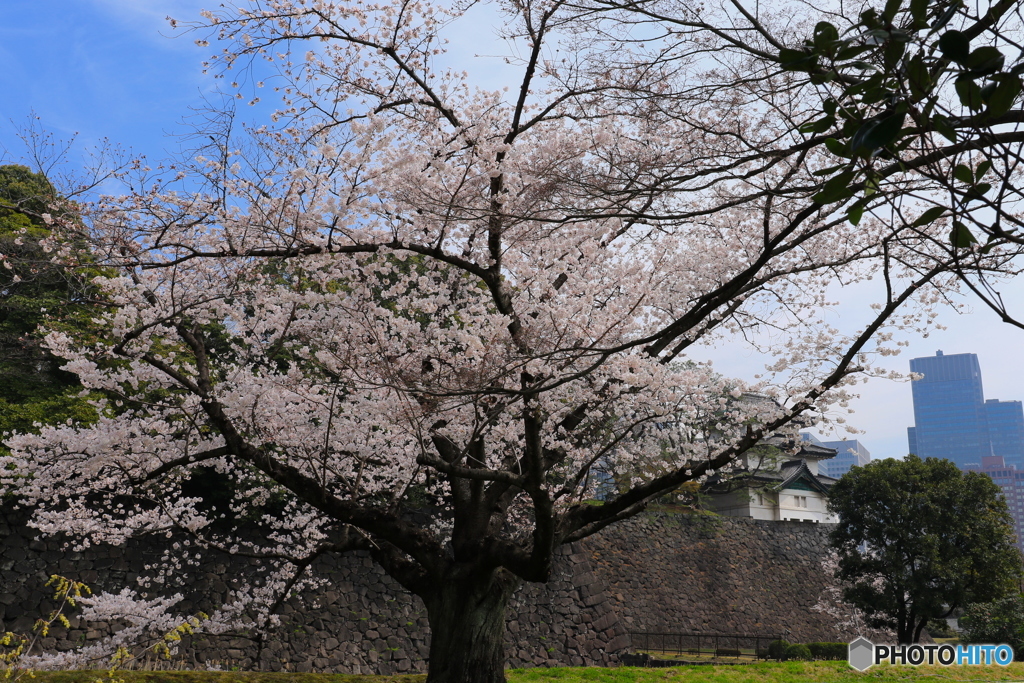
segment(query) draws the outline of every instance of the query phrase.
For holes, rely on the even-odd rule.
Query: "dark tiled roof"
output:
[[[838,450],[807,442],[800,441],[799,444],[801,448],[796,457],[799,458],[808,458],[820,460],[833,458],[837,456]]]
[[[717,474],[708,480],[706,487],[712,490],[728,490],[729,486],[745,482],[757,488],[771,486],[780,490],[786,488],[800,480],[806,481],[813,490],[826,494],[837,479],[823,475],[813,475],[804,459],[793,459],[783,462],[780,470],[739,470],[729,474],[726,479]]]

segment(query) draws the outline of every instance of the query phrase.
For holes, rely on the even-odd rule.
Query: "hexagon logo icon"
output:
[[[859,637],[848,644],[848,662],[851,667],[862,672],[872,666],[874,662],[874,644],[863,637]]]

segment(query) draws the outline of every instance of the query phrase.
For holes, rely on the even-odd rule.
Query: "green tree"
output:
[[[830,539],[840,558],[836,576],[847,583],[845,598],[864,612],[870,626],[895,629],[900,643],[917,642],[928,620],[945,617],[971,602],[987,602],[1001,597],[1013,590],[1022,572],[1020,552],[1015,548],[1011,520],[997,486],[985,474],[961,472],[951,461],[931,458],[924,460],[912,455],[903,460],[886,459],[855,468],[832,487],[828,507],[841,518]]]
[[[32,430],[34,423],[51,423],[91,418],[95,412],[79,394],[82,388],[76,376],[59,368],[64,363],[45,350],[38,328],[45,322],[52,326],[88,329],[96,304],[90,296],[89,278],[96,274],[95,270],[73,268],[53,261],[54,246],[46,242],[52,237],[49,223],[55,220],[75,220],[74,207],[63,199],[45,176],[20,165],[0,165],[0,254],[4,257],[0,271],[0,432]],[[80,244],[77,252],[86,253]]]
[[[916,221],[921,226],[945,217],[950,224],[949,242],[954,249],[968,248],[984,239],[988,248],[1004,240],[1021,244],[1020,223],[1015,216],[1022,193],[1012,178],[1015,161],[1006,146],[1020,141],[1022,77],[1024,69],[1011,36],[1018,29],[1014,22],[1020,4],[1014,0],[999,0],[975,9],[957,0],[890,0],[875,7],[866,7],[856,16],[833,16],[816,24],[811,36],[798,45],[781,48],[777,56],[782,69],[803,75],[822,94],[819,114],[799,127],[807,135],[821,135],[830,153],[841,163],[821,173],[828,180],[813,199],[842,211],[856,224],[866,209],[877,208],[886,186],[896,177],[915,169],[930,168],[929,176],[944,189],[925,199],[930,205]],[[1001,307],[990,295],[977,292],[991,307]],[[901,209],[898,201],[891,207],[899,216]],[[935,163],[940,157],[946,164],[939,170]]]
[[[975,603],[968,605],[959,621],[963,629],[962,640],[972,643],[1005,643],[1011,645],[1016,652],[1021,652],[1024,645],[1024,594],[1014,593],[998,600],[984,603]]]

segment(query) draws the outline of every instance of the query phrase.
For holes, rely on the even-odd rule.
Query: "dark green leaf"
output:
[[[816,121],[812,132],[817,133],[821,133],[830,129],[835,125],[836,121],[835,116],[827,116]]]
[[[980,199],[991,189],[991,185],[988,183],[981,183],[969,188],[966,194],[967,201]]]
[[[876,104],[883,101],[891,101],[894,92],[884,85],[880,78],[871,78],[872,84],[864,90],[861,99],[863,104]]]
[[[853,135],[849,144],[851,152],[855,154],[859,152],[863,147],[863,142],[868,133],[878,124],[878,120],[868,120],[863,123]]]
[[[966,35],[959,31],[952,30],[945,33],[939,38],[938,45],[940,50],[946,58],[963,65],[970,56],[970,47],[969,40]]]
[[[864,61],[859,60],[852,62],[850,66],[862,70],[877,70],[877,67],[874,65]]]
[[[945,207],[936,206],[928,209],[913,223],[913,227],[920,227],[932,223],[941,217],[946,211]]]
[[[810,81],[812,84],[819,85],[830,82],[835,78],[835,72],[831,71],[820,73],[817,72],[810,75]]]
[[[940,114],[937,114],[932,119],[932,123],[936,131],[952,143],[957,143],[957,135],[955,130],[951,125],[946,117]]]
[[[779,58],[780,63],[783,69],[789,71],[811,71],[817,66],[817,56],[802,50],[797,50],[785,48],[780,51]]]
[[[875,41],[874,44],[880,44],[889,39],[890,35],[889,31],[881,28],[877,28],[866,32],[865,35]],[[867,41],[870,43],[873,41]]]
[[[825,176],[830,175],[841,169],[846,167],[846,164],[842,164],[823,169],[813,172],[813,176]]]
[[[850,158],[849,148],[846,144],[834,138],[829,138],[825,140],[825,147],[834,155],[845,158]]]
[[[884,52],[884,65],[886,71],[892,71],[906,52],[906,42],[901,42],[893,40],[886,45]]]
[[[954,169],[953,174],[955,179],[966,184],[972,184],[974,180],[973,174],[970,168],[964,164],[959,164]]]
[[[974,111],[980,110],[984,105],[980,87],[973,79],[961,77],[956,82],[955,87],[961,102],[965,106]]]
[[[927,13],[929,0],[911,0],[910,5],[910,12],[914,22],[914,28],[917,29],[925,28],[927,25]]]
[[[924,97],[929,94],[933,86],[931,80],[929,70],[925,62],[923,55],[919,51],[907,64],[906,71],[908,83],[914,97],[919,99]]]
[[[1018,76],[1010,75],[1005,75],[997,83],[995,87],[987,98],[989,114],[994,117],[998,117],[1008,113],[1020,95],[1022,90],[1022,85],[1021,80]]]
[[[812,133],[821,132],[831,127],[835,122],[835,117],[827,116],[824,118],[804,123],[797,129],[803,133]]]
[[[906,113],[895,113],[876,121],[866,123],[855,135],[851,144],[852,151],[857,152],[862,149],[868,151],[884,147],[895,142],[899,135],[906,117]]]
[[[817,24],[814,31],[813,44],[820,51],[824,51],[831,47],[834,42],[839,40],[839,33],[836,27],[827,21],[822,21]]]
[[[902,0],[887,0],[882,16],[883,21],[890,23],[893,21],[902,4]]]
[[[836,56],[836,60],[841,61],[852,59],[872,49],[870,46],[860,45],[853,45],[840,50]]]
[[[803,50],[799,50],[788,48],[783,48],[779,54],[779,62],[784,65],[805,59],[809,56],[807,52]]]
[[[978,166],[975,172],[975,178],[980,179],[984,177],[992,167],[992,162],[989,160],[983,160]]]
[[[822,191],[812,197],[814,201],[822,205],[826,205],[848,199],[854,195],[854,191],[848,187],[843,188],[836,188],[828,192]]]
[[[1005,57],[999,49],[993,46],[984,46],[972,51],[966,61],[965,66],[975,75],[987,75],[995,73],[1001,70],[1005,62]]]
[[[848,221],[855,226],[858,225],[862,218],[864,210],[864,205],[860,202],[856,202],[849,210],[847,214]]]
[[[820,192],[813,197],[813,200],[823,205],[833,203],[853,196],[853,190],[849,187],[856,175],[856,171],[847,171],[827,181]]]
[[[977,240],[967,227],[959,221],[954,221],[954,226],[950,233],[949,238],[952,245],[956,248],[968,248],[973,244],[978,244]]]
[[[955,15],[957,10],[959,9],[960,3],[956,2],[952,2],[945,12],[938,17],[932,26],[933,30],[938,30],[947,24]]]

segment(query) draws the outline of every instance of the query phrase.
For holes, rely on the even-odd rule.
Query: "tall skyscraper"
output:
[[[985,400],[978,357],[974,354],[945,355],[939,350],[935,356],[911,359],[910,371],[923,376],[912,381],[915,426],[908,429],[909,452],[924,457],[948,458],[962,468],[979,469],[983,457],[1000,456],[1008,463],[1024,468],[1024,410],[1020,401]]]
[[[839,440],[820,442],[824,446],[837,451],[836,457],[821,462],[819,466],[820,470],[829,477],[840,478],[854,466],[863,466],[871,462],[870,452],[857,440]]]
[[[1021,401],[1002,401],[995,399],[990,399],[985,401],[986,416],[992,448],[992,455],[1002,457],[1006,463],[1013,463],[1020,469],[1024,470],[1024,411]]]
[[[1024,472],[1013,465],[1005,463],[1002,456],[988,456],[982,458],[980,465],[970,469],[987,474],[1000,488],[1006,501],[1008,509],[1013,519],[1013,524],[1017,542],[1017,547],[1024,552],[1024,495]]]

